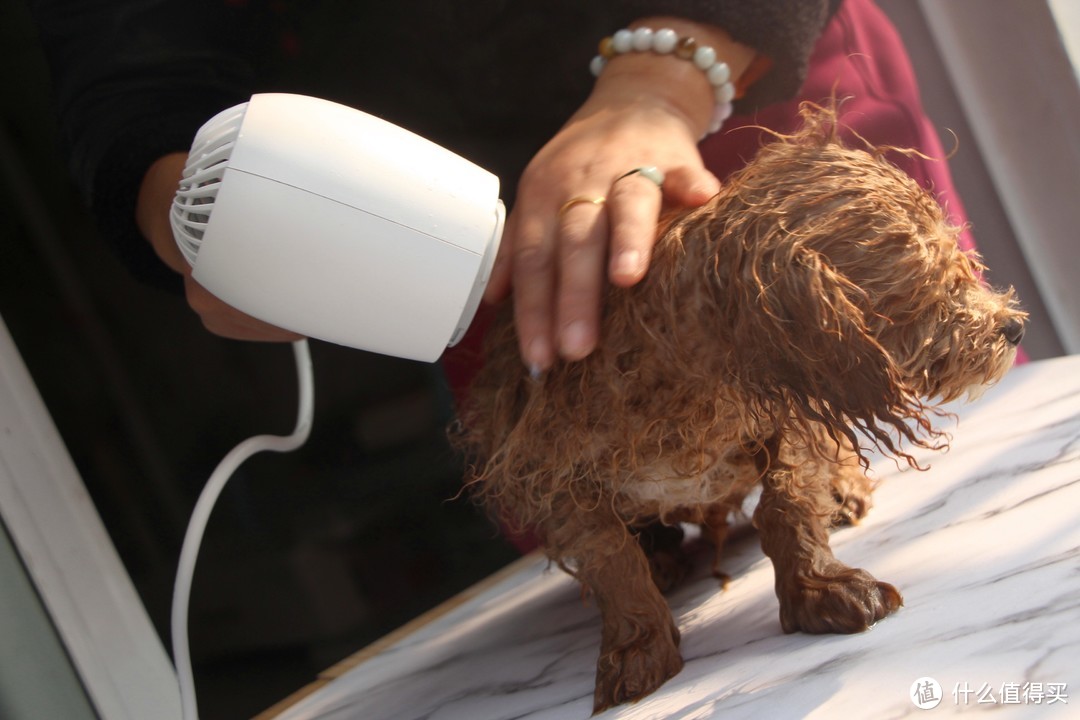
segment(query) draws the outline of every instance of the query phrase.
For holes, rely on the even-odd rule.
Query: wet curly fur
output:
[[[647,278],[633,288],[607,290],[600,348],[583,361],[558,363],[537,380],[523,370],[509,308],[490,331],[484,367],[472,386],[456,438],[473,460],[470,491],[505,525],[537,532],[549,556],[590,590],[602,616],[602,636],[594,702],[595,711],[648,695],[680,670],[679,634],[660,591],[678,578],[679,523],[699,523],[719,554],[732,516],[756,485],[763,488],[752,520],[773,563],[783,631],[859,632],[902,605],[897,589],[837,560],[829,549],[827,530],[836,520],[858,520],[870,506],[864,449],[874,447],[915,464],[902,445],[941,448],[947,443],[931,423],[936,406],[999,380],[1012,363],[1024,321],[1011,292],[997,293],[981,282],[979,261],[957,247],[957,233],[933,198],[883,157],[885,149],[852,149],[839,142],[834,112],[806,105],[801,131],[772,141],[705,206],[682,214],[663,226]]]

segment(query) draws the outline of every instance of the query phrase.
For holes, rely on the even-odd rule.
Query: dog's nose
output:
[[[1021,342],[1025,332],[1025,327],[1023,321],[1016,318],[1012,318],[1006,322],[1001,332],[1008,342],[1015,346]]]

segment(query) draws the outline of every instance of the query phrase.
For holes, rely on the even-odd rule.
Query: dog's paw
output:
[[[632,641],[614,649],[603,647],[598,661],[594,699],[594,714],[616,705],[636,701],[652,693],[683,668],[683,660],[678,650],[679,632],[672,623],[669,628],[656,632],[639,633]]]
[[[879,620],[897,610],[903,603],[901,594],[890,584],[878,581],[865,570],[851,568],[837,563],[823,572],[800,577],[778,587],[781,625],[786,633],[800,631],[811,633],[852,633],[864,631]]]

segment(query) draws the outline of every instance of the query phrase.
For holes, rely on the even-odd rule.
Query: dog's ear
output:
[[[810,440],[809,422],[821,422],[834,440],[844,435],[856,449],[860,448],[859,434],[881,449],[914,464],[914,460],[896,446],[900,437],[918,446],[938,446],[927,441],[937,437],[927,416],[927,409],[875,332],[889,321],[875,314],[869,294],[836,269],[824,256],[790,234],[784,243],[745,243],[717,281],[731,283],[725,292],[731,328],[733,371],[748,394],[755,412],[764,414],[789,432],[797,432]]]

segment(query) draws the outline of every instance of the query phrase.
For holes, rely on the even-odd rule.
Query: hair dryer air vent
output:
[[[234,147],[238,139],[248,104],[244,103],[223,111],[204,124],[195,137],[170,214],[170,220],[175,238],[182,253],[189,264],[194,265],[226,170]]]

